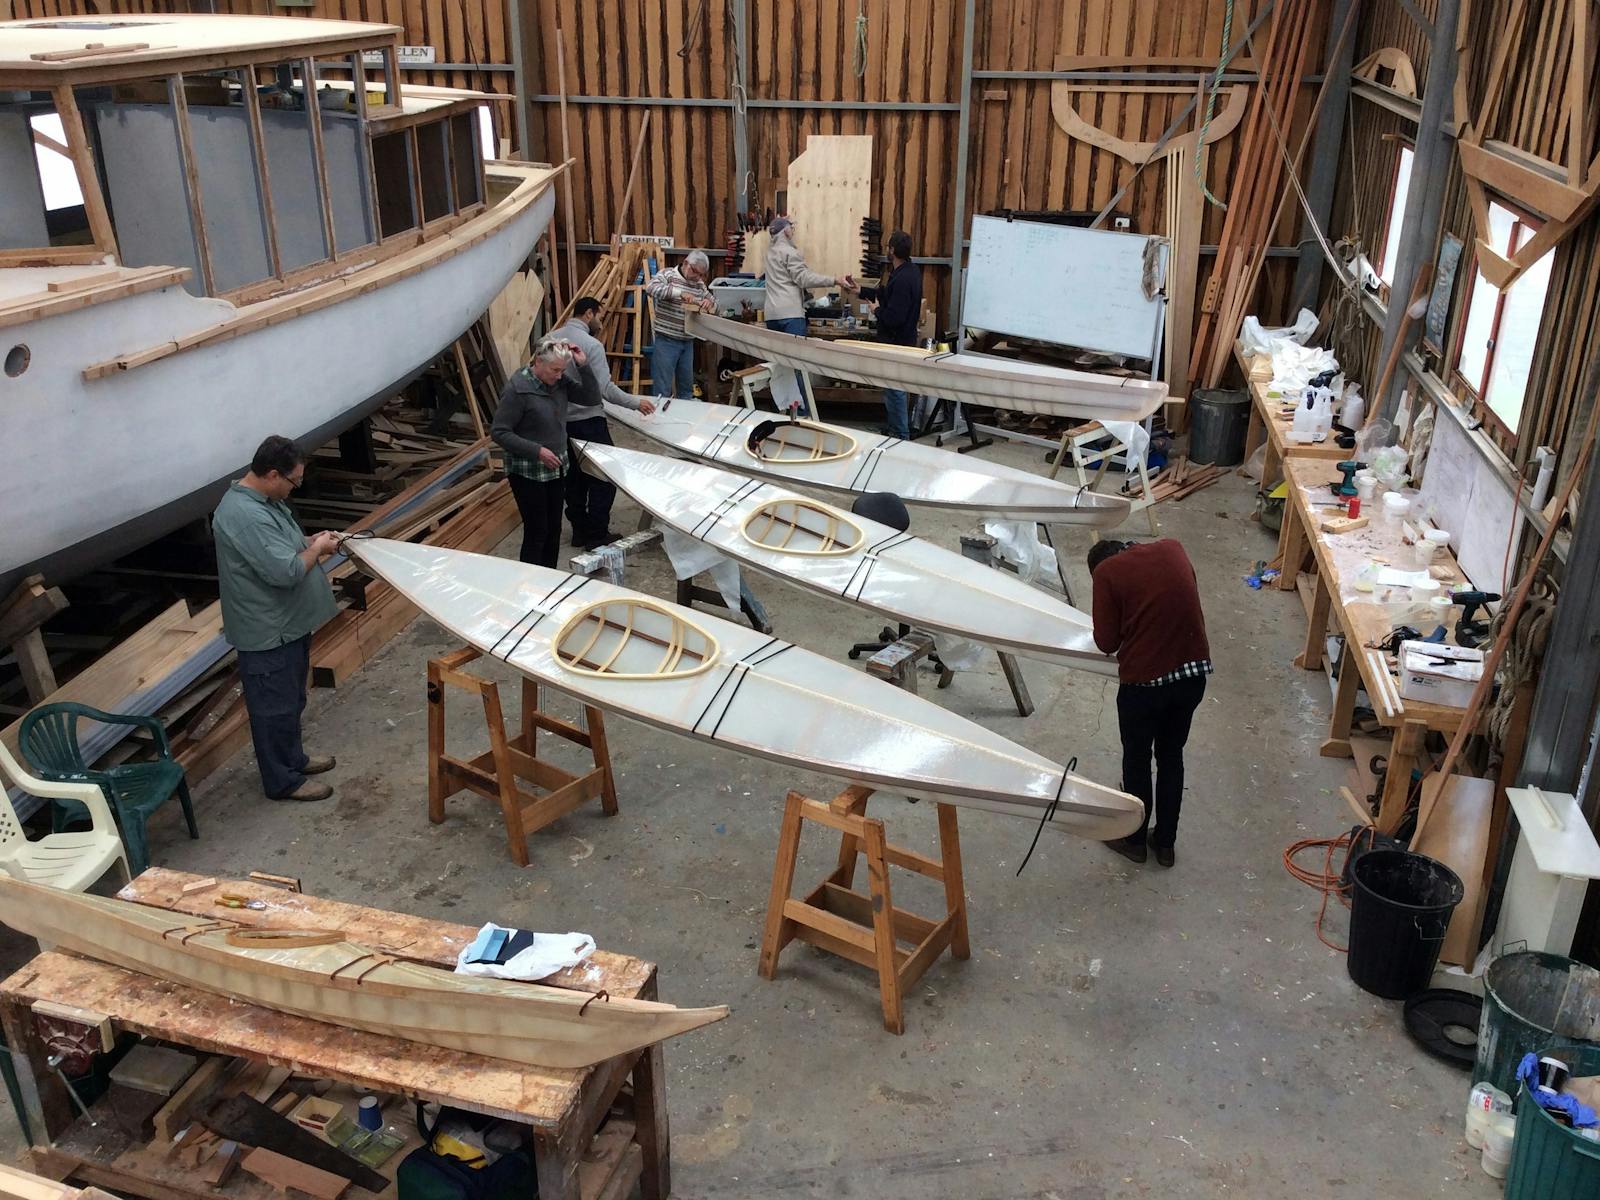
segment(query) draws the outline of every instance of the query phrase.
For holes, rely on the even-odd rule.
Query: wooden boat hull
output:
[[[972,406],[1096,420],[1139,421],[1153,414],[1167,399],[1167,385],[1157,381],[1122,378],[971,353],[935,353],[868,342],[816,339],[787,334],[755,324],[702,314],[690,314],[689,332],[758,359],[834,378],[958,401]]]
[[[749,565],[797,586],[874,611],[892,620],[983,642],[1000,649],[1110,677],[1117,674],[1116,660],[1100,652],[1093,642],[1091,618],[1039,588],[911,535],[823,505],[771,483],[623,447],[580,443],[584,464],[596,469],[662,522]],[[839,545],[825,548],[815,535],[796,537],[792,523],[779,519],[770,523],[785,531],[790,543],[779,549],[751,534],[768,525],[767,515],[803,504],[823,515],[827,528],[842,531]]]
[[[227,329],[275,302],[241,306],[190,295],[177,284],[8,326],[3,335],[31,347],[31,366],[19,378],[0,380],[0,447],[0,510],[15,518],[0,524],[0,595],[29,572],[60,580],[96,566],[209,511],[229,478],[238,477],[259,440],[274,432],[313,442],[326,440],[371,411],[481,315],[530,252],[553,212],[555,173],[511,165],[489,170],[519,181],[511,194],[454,230],[407,254],[434,249],[409,270],[387,270],[394,261],[358,268],[333,284],[329,303],[226,337]],[[14,290],[43,291],[46,282],[106,271],[106,267],[0,268],[0,318]],[[85,371],[120,354],[130,354],[215,331],[219,339],[99,378],[85,378]],[[127,448],[147,443],[160,430],[161,453],[130,455]],[[294,297],[313,300],[314,287]]]
[[[1144,811],[1139,799],[1067,772],[1062,766],[921,698],[779,639],[595,579],[483,555],[378,539],[350,539],[344,547],[368,570],[390,583],[429,616],[477,649],[581,701],[673,732],[806,770],[916,798],[931,798],[1038,820],[1048,811],[1054,826],[1097,840],[1124,836],[1139,826]],[[642,679],[632,661],[613,677],[563,665],[575,650],[586,664],[604,664],[616,648],[615,635],[590,643],[567,641],[575,618],[592,605],[641,601],[714,642],[707,666],[681,655],[670,674]],[[649,661],[668,660],[671,640],[656,632]]]
[[[345,941],[304,947],[252,949],[229,944],[226,934],[233,925],[109,898],[64,892],[0,876],[0,922],[50,945],[129,969],[312,1019],[540,1067],[583,1068],[719,1020],[728,1014],[727,1006],[687,1009],[650,1001],[593,999],[586,993],[535,984],[459,975]]]
[[[775,413],[675,398],[669,406],[649,416],[626,410],[609,410],[608,416],[673,451],[718,467],[837,494],[852,495],[877,491],[894,492],[907,504],[1014,519],[1108,528],[1121,523],[1130,511],[1126,500],[976,458],[896,438],[864,434],[815,421],[802,424],[851,443],[850,452],[805,460],[773,461],[757,457],[746,444],[759,425],[775,418]]]

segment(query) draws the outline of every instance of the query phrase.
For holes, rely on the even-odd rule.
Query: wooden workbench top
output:
[[[1278,458],[1298,457],[1342,461],[1353,452],[1339,447],[1332,434],[1321,443],[1292,442],[1289,436],[1293,423],[1293,415],[1284,415],[1282,398],[1269,393],[1272,378],[1270,362],[1265,356],[1249,356],[1244,353],[1241,345],[1235,341],[1235,358],[1244,375],[1254,411],[1253,420],[1259,421],[1264,428],[1273,454]]]
[[[588,1076],[606,1065],[585,1070],[542,1069],[380,1035],[279,1012],[88,959],[49,950],[0,983],[0,995],[6,1002],[63,1001],[107,1013],[119,1026],[219,1054],[241,1055],[371,1090],[427,1098],[498,1117],[553,1129],[570,1120]],[[453,967],[458,949],[476,932],[472,928],[326,900],[242,881],[225,880],[216,888],[183,898],[181,887],[202,877],[154,867],[121,891],[122,898],[209,917],[219,915],[259,927],[341,929],[353,940],[426,962]],[[598,951],[590,961],[547,982],[591,992],[601,988],[620,998],[636,998],[653,984],[654,964]],[[216,899],[222,891],[264,899],[267,910],[217,908]]]

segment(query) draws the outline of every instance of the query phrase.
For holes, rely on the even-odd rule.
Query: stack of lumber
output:
[[[45,587],[42,576],[32,575],[23,580],[0,606],[0,649],[9,646],[25,688],[30,703],[36,703],[56,688],[56,679],[44,646],[39,626],[67,607],[67,601],[60,589]]]
[[[1185,457],[1179,457],[1172,460],[1152,484],[1152,502],[1179,500],[1214,483],[1225,474],[1225,469],[1212,465],[1201,465],[1193,463]]]
[[[1249,315],[1273,232],[1280,223],[1290,191],[1280,139],[1289,140],[1302,76],[1315,64],[1314,48],[1327,24],[1324,0],[1283,0],[1274,11],[1264,46],[1258,41],[1260,79],[1238,137],[1233,191],[1228,196],[1225,223],[1211,271],[1201,295],[1201,309],[1194,336],[1188,375],[1197,385],[1210,388],[1218,386],[1244,317]],[[1293,161],[1298,171],[1321,105],[1320,94]]]

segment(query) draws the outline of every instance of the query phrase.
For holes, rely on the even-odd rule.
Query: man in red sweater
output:
[[[1138,863],[1146,862],[1148,841],[1162,867],[1175,865],[1175,839],[1183,791],[1183,749],[1212,668],[1195,572],[1180,543],[1170,538],[1142,544],[1105,540],[1094,543],[1087,557],[1093,585],[1093,634],[1098,648],[1117,657],[1119,666],[1118,719],[1123,748],[1123,788],[1145,803],[1145,822],[1135,834],[1107,843],[1113,850]],[[1152,788],[1152,752],[1156,769]]]

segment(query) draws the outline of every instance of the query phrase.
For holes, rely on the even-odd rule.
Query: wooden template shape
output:
[[[861,223],[871,212],[873,140],[872,135],[810,135],[801,154],[789,164],[787,180],[787,209],[797,226],[795,240],[811,270],[832,276],[859,275],[862,254]],[[747,269],[761,271],[763,262],[747,264]]]
[[[1133,84],[1101,85],[1054,79],[1051,84],[1051,111],[1056,122],[1069,136],[1106,150],[1131,163],[1142,166],[1156,150],[1157,142],[1128,140],[1091,124],[1076,110],[1073,95],[1080,92],[1105,92],[1138,96],[1154,93],[1191,94],[1195,89],[1186,85]],[[1248,99],[1248,85],[1232,84],[1220,89],[1226,100],[1204,131],[1204,144],[1210,144],[1232,133],[1243,117]],[[1173,137],[1160,149],[1163,155],[1194,151],[1201,143],[1201,125],[1204,115],[1203,104],[1197,106],[1193,118],[1195,128],[1189,133]],[[1063,70],[1064,59],[1058,58],[1056,70]]]
[[[1551,40],[1546,66],[1553,81],[1564,77],[1565,87],[1555,106],[1556,129],[1565,131],[1565,162],[1555,162],[1487,135],[1498,126],[1512,54],[1529,31],[1527,0],[1513,0],[1503,29],[1497,36],[1484,89],[1475,106],[1466,69],[1455,73],[1454,106],[1460,122],[1457,143],[1473,221],[1477,268],[1493,286],[1504,291],[1588,216],[1600,198],[1600,154],[1590,155],[1594,140],[1591,91],[1594,74],[1594,47],[1589,14],[1594,0],[1580,0],[1556,6],[1554,22],[1537,30]],[[1488,243],[1490,191],[1549,218],[1509,259]],[[1461,0],[1457,46],[1459,60],[1468,62],[1471,0]]]
[[[562,988],[462,975],[403,960],[349,941],[288,951],[253,950],[230,945],[225,935],[233,923],[186,918],[166,911],[97,896],[68,893],[0,877],[0,923],[61,948],[119,966],[317,1020],[535,1066],[586,1067],[726,1017],[727,1007],[684,1009],[654,1002],[601,999]]]
[[[1375,82],[1403,95],[1414,98],[1418,96],[1416,76],[1411,59],[1400,47],[1384,47],[1375,51],[1353,67],[1351,72],[1353,76]],[[1385,84],[1379,77],[1381,71],[1389,71],[1390,80]]]
[[[718,641],[697,625],[657,602],[641,598],[605,600],[581,609],[563,625],[553,640],[559,664],[574,672],[620,679],[652,680],[697,675],[709,669],[717,659]]]
[[[837,510],[818,502],[796,497],[766,501],[751,511],[740,525],[741,535],[754,545],[786,554],[802,556],[847,555],[859,549],[866,538],[861,528]]]
[[[318,1200],[336,1200],[349,1186],[349,1182],[341,1177],[290,1157],[262,1148],[255,1148],[244,1155],[240,1164],[245,1170],[266,1182],[285,1195],[291,1190],[308,1195]]]

